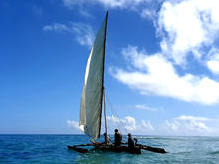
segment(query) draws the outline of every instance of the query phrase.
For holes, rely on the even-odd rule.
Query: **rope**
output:
[[[105,87],[105,92],[106,100],[107,103],[110,108],[112,115],[113,115],[118,118],[120,119],[121,118],[117,115],[116,111],[113,106],[108,96],[108,94],[106,94],[107,92],[106,93],[106,89]],[[118,124],[117,121],[115,124],[119,127],[120,131],[123,130],[124,130],[127,135],[128,132],[126,128],[121,128],[124,127],[125,127],[125,123],[122,121],[121,120]],[[122,123],[122,127],[121,125]]]

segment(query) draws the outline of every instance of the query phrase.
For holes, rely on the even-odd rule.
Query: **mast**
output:
[[[104,90],[104,94],[103,92],[104,96],[103,94],[104,98],[104,111],[105,125],[105,131],[107,137],[107,125],[106,112],[106,102],[105,104],[106,101],[105,96],[106,92],[105,94],[105,88]]]
[[[108,20],[108,11],[107,9],[106,17],[105,22],[106,20],[105,25],[105,30],[104,45],[104,49],[103,62],[103,66],[102,81],[102,94],[101,99],[102,97],[101,103],[102,101],[103,103],[103,99],[104,97],[104,109],[105,125],[105,132],[107,136],[107,128],[106,115],[105,100],[104,85],[104,78],[105,62],[105,57],[106,41],[107,26]],[[100,113],[100,119],[102,115],[102,110]],[[99,130],[99,135],[100,133],[101,127]],[[101,118],[100,120],[100,126],[101,124]],[[101,104],[101,110],[102,108],[102,103]]]

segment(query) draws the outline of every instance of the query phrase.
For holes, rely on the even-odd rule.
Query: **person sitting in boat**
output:
[[[137,138],[133,138],[135,142],[134,145],[136,146],[138,141]]]
[[[107,133],[102,134],[104,135],[104,142],[102,143],[108,144],[112,141],[110,139],[107,135]]]
[[[115,146],[120,146],[121,144],[122,139],[122,135],[119,133],[118,129],[115,129],[114,140],[115,144],[114,142]]]
[[[130,133],[128,133],[128,148],[133,149],[135,145]]]

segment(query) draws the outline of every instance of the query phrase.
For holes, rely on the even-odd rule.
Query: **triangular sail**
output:
[[[88,58],[86,70],[84,82],[81,99],[80,114],[80,120],[79,125],[83,128],[85,133],[89,136],[95,139],[100,137],[101,122],[102,106],[103,94],[104,72],[105,53],[106,31],[107,22],[108,16],[108,11],[106,17],[106,18],[98,32],[95,41],[91,50],[89,58]]]

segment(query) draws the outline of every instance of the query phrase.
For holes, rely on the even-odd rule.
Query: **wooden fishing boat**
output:
[[[88,146],[92,146],[94,147],[90,150],[100,150],[106,152],[125,152],[135,154],[141,154],[141,148],[139,147],[135,147],[134,149],[130,149],[127,145],[116,146],[116,148],[114,144],[100,144],[98,145],[86,145]],[[82,148],[81,147],[77,145],[78,146],[68,146],[68,149],[74,150],[81,153],[87,153],[89,150],[90,149]]]
[[[90,150],[99,150],[109,152],[109,151],[114,152],[125,152],[135,154],[141,154],[141,149],[157,153],[159,153],[163,154],[168,153],[162,148],[158,148],[144,145],[138,144],[137,146],[136,144],[134,148],[130,149],[126,143],[126,145],[124,144],[120,146],[116,146],[116,148],[114,144],[82,144],[83,145],[69,146],[68,145],[68,149],[73,150],[74,150],[81,153],[85,153],[89,152],[89,149],[85,148],[81,148],[83,147],[87,147],[91,146],[94,147]]]
[[[100,137],[101,126],[102,110],[102,105],[104,108],[105,132],[107,137],[107,129],[106,108],[105,103],[104,80],[104,75],[105,55],[106,37],[108,17],[108,10],[104,21],[98,32],[90,53],[87,63],[84,82],[81,98],[80,113],[80,119],[79,123],[80,127],[84,132],[84,133],[90,137],[94,140]],[[107,144],[99,143],[93,142],[95,143],[70,146],[68,146],[68,149],[76,151],[82,153],[86,153],[90,150],[83,147],[91,147],[96,150],[118,152],[126,152],[136,154],[141,154],[141,149],[148,150],[153,152],[162,153],[166,153],[165,149],[147,146],[138,144],[134,148],[130,149],[127,144],[123,144],[120,146],[116,146],[113,144]]]

